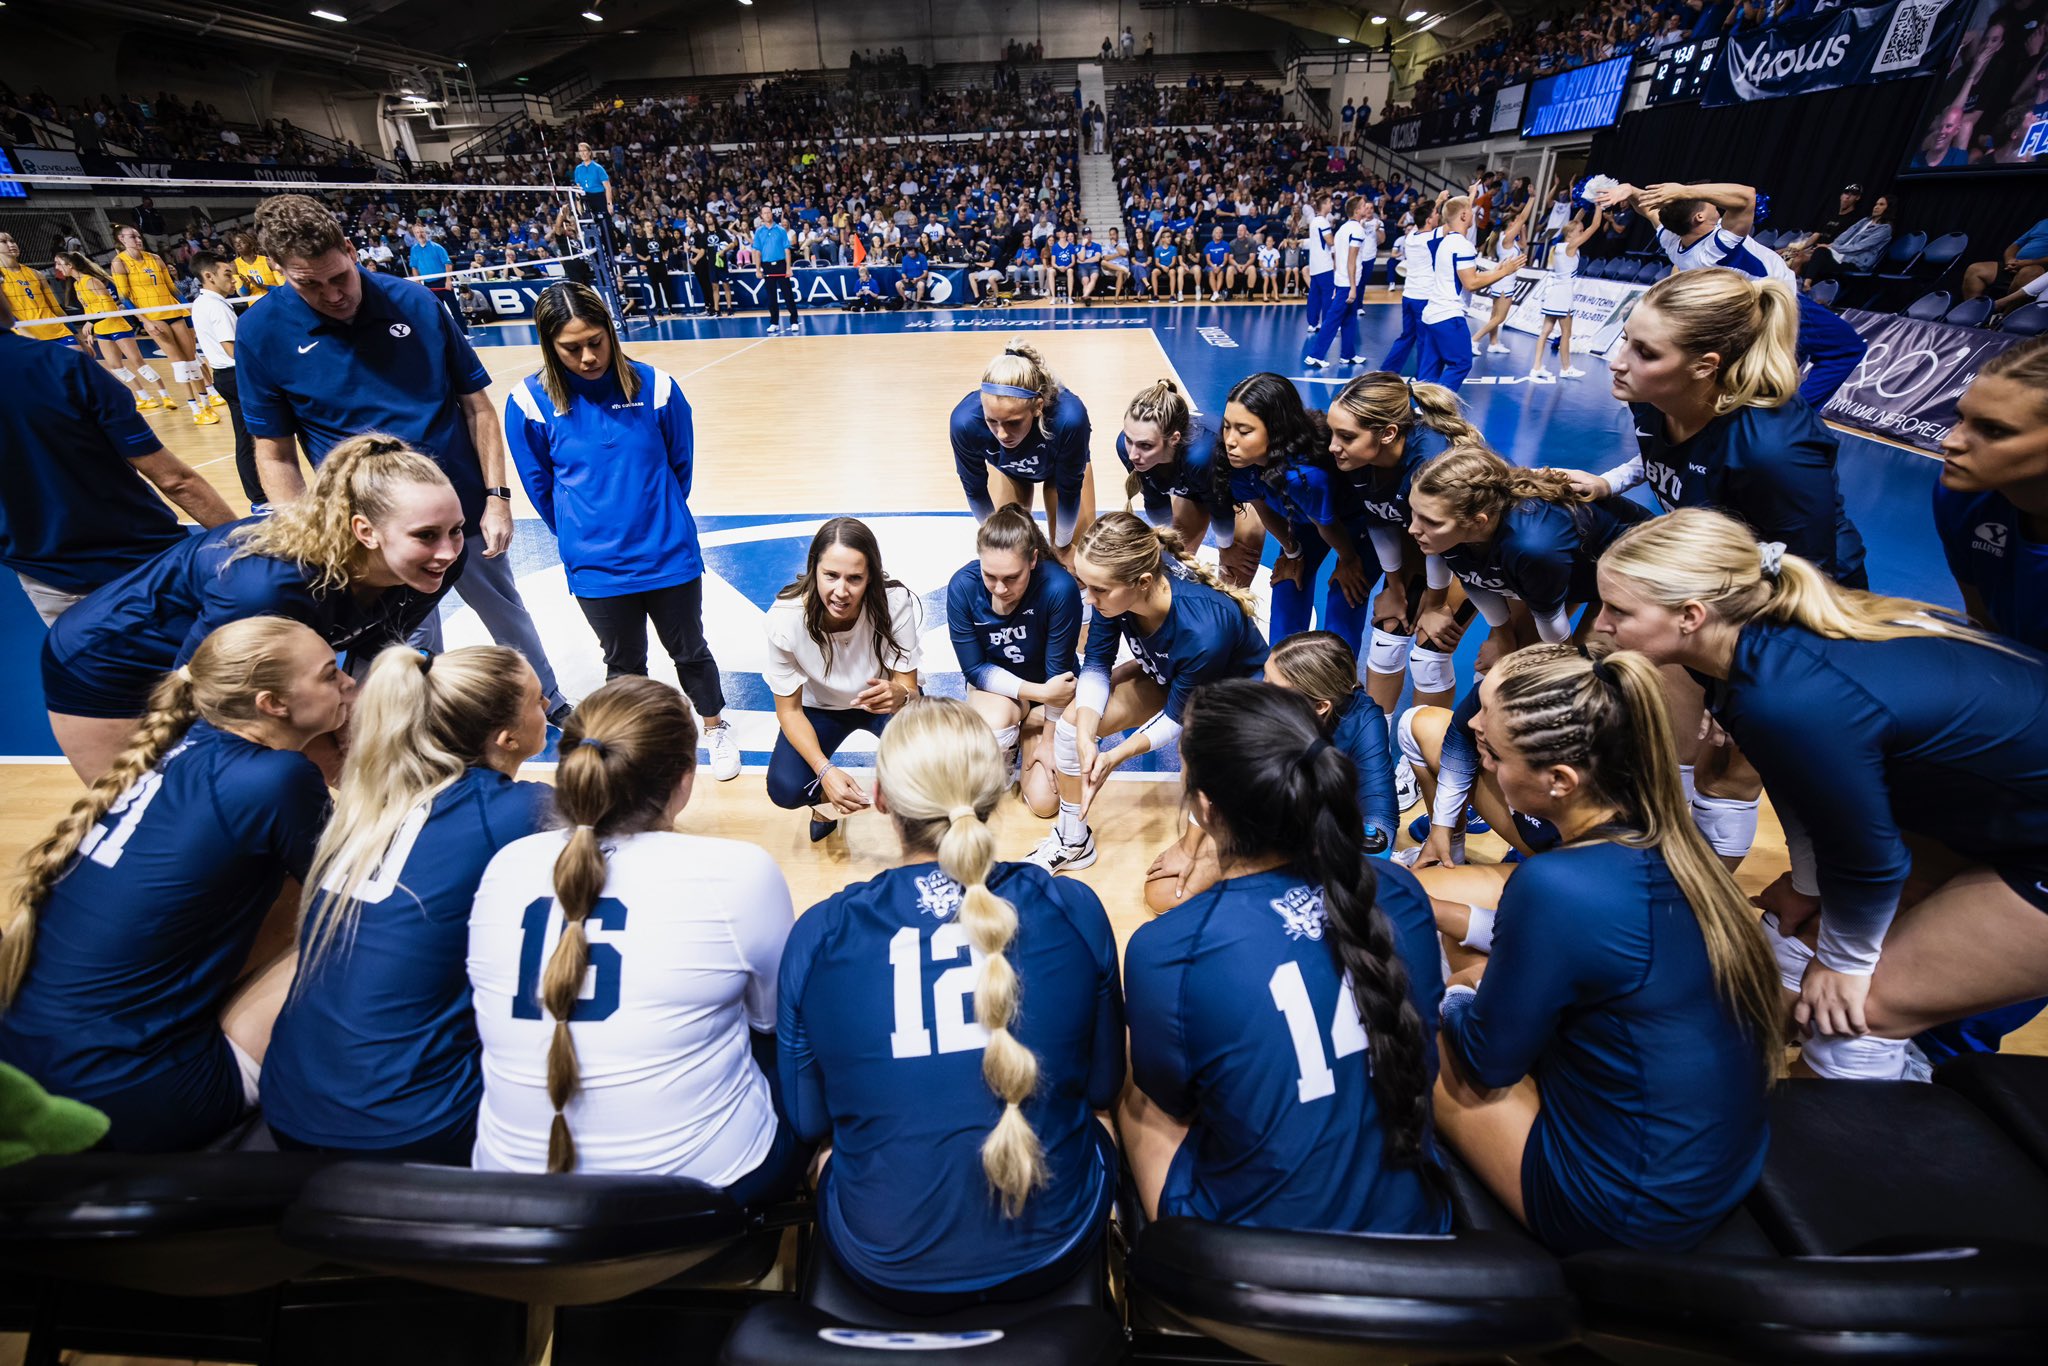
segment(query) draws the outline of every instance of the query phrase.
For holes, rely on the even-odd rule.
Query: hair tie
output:
[[[176,677],[188,685],[192,684],[196,681],[188,665],[181,665],[173,671]]]
[[[1412,415],[1420,416],[1420,408],[1415,396],[1413,379],[1404,378],[1403,382],[1406,390],[1409,409]]]
[[[1775,582],[1780,578],[1786,546],[1783,542],[1772,541],[1760,543],[1758,547],[1761,572],[1765,578]]]
[[[430,672],[434,658],[433,653],[425,649],[416,650],[421,660],[421,673],[424,675]]]
[[[1591,672],[1595,680],[1605,687],[1613,688],[1618,683],[1618,672],[1601,656],[1589,656],[1591,664]]]
[[[608,755],[608,750],[605,744],[600,740],[586,736],[579,739],[577,743],[578,747],[585,747],[595,750],[602,757]]]
[[[957,822],[962,819],[978,817],[974,806],[963,804],[951,807],[947,814],[950,822]]]
[[[573,827],[573,832],[578,833],[587,832],[595,834],[594,826],[589,824],[578,824]]]
[[[1313,740],[1296,760],[1297,767],[1305,768],[1309,767],[1321,752],[1331,747],[1329,740],[1325,737],[1319,735]]]
[[[1037,399],[1042,397],[1039,391],[1021,386],[983,381],[980,385],[980,392],[985,395]]]

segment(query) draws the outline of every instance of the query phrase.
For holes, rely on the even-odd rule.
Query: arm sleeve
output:
[[[1839,492],[1835,464],[1836,447],[1831,437],[1811,435],[1768,451],[1750,449],[1732,478],[1727,501],[1731,510],[1750,524],[1760,542],[1779,541],[1790,551],[1821,567],[1835,562]]]
[[[1375,523],[1369,527],[1369,535],[1380,567],[1385,574],[1398,574],[1404,562],[1407,539],[1404,533],[1393,527]]]
[[[1210,539],[1219,550],[1233,548],[1235,538],[1235,508],[1226,502],[1220,507],[1208,507],[1210,523]]]
[[[1548,611],[1531,610],[1533,619],[1540,638],[1545,643],[1560,643],[1569,639],[1573,629],[1568,606],[1561,605]]]
[[[1101,679],[1101,697],[1092,703],[1086,695],[1077,697],[1077,704],[1100,712],[1107,700],[1110,679],[1122,640],[1122,632],[1113,622],[1098,615],[1091,626],[1085,646],[1081,675],[1084,689],[1093,676]]]
[[[1016,675],[995,665],[986,654],[981,636],[972,627],[971,611],[973,587],[964,570],[948,586],[947,605],[949,639],[965,680],[975,688],[1013,698],[1018,696]]]
[[[1425,582],[1429,589],[1439,591],[1447,589],[1450,585],[1453,576],[1448,566],[1439,555],[1427,555],[1425,559]]]
[[[1053,595],[1049,607],[1050,617],[1045,658],[1048,676],[1078,672],[1077,649],[1083,622],[1083,606],[1078,587],[1069,579],[1061,583],[1061,591]]]
[[[534,420],[521,405],[519,388],[507,398],[503,416],[508,450],[522,485],[551,533],[559,535],[554,502],[555,473],[548,430],[544,422]]]
[[[1441,745],[1436,795],[1431,806],[1431,822],[1447,830],[1455,830],[1461,820],[1481,766],[1475,739],[1470,729],[1470,719],[1477,709],[1478,692],[1475,686],[1454,710]]]
[[[1476,607],[1490,627],[1500,628],[1509,619],[1509,608],[1506,600],[1492,590],[1467,583],[1465,589],[1467,597]]]
[[[1619,495],[1642,484],[1645,479],[1643,458],[1639,452],[1628,460],[1603,472],[1599,477],[1609,484],[1612,495]]]
[[[826,1138],[831,1132],[831,1117],[817,1060],[810,1041],[801,1002],[813,958],[812,938],[799,933],[794,937],[782,961],[779,974],[776,1011],[777,1067],[781,1082],[781,1106],[793,1129],[807,1142],[816,1143]]]
[[[1559,1017],[1576,1000],[1579,963],[1571,948],[1587,943],[1585,932],[1546,924],[1550,906],[1578,907],[1587,889],[1566,886],[1557,875],[1526,877],[1537,861],[1521,864],[1506,885],[1498,912],[1490,962],[1475,997],[1462,1009],[1450,1011],[1443,1020],[1442,1041],[1459,1054],[1476,1083],[1492,1090],[1512,1085],[1528,1075],[1554,1039]]]
[[[1357,773],[1357,799],[1365,822],[1386,836],[1390,850],[1398,830],[1398,810],[1392,764],[1383,712],[1374,704],[1358,726],[1359,752],[1352,756]],[[1361,696],[1360,706],[1371,700]]]
[[[1132,939],[1125,960],[1125,1007],[1128,1024],[1131,1078],[1138,1088],[1165,1112],[1179,1120],[1190,1116],[1196,1104],[1193,1073],[1180,1006],[1185,997],[1186,957],[1170,944],[1153,945],[1167,935],[1153,932],[1170,923],[1162,920],[1142,926]]]
[[[1179,720],[1163,710],[1138,728],[1138,733],[1145,738],[1151,752],[1160,752],[1176,742],[1183,728]]]
[[[748,974],[744,1002],[749,1028],[758,1032],[773,1032],[778,1022],[777,991],[781,961],[795,918],[788,887],[777,865],[765,852],[747,844],[738,846],[750,866],[737,881],[731,924],[735,945]]]
[[[1071,544],[1076,530],[1083,488],[1089,470],[1091,425],[1084,408],[1079,410],[1079,418],[1056,432],[1053,456],[1053,478],[1056,494],[1053,545],[1063,550]]]

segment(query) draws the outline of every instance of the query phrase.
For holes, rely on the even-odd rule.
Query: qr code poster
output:
[[[1874,76],[1915,69],[1925,61],[1930,47],[1940,30],[1937,21],[1954,0],[1898,0],[1870,72]]]

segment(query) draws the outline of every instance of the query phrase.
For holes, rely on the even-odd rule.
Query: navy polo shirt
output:
[[[290,286],[273,290],[245,313],[237,332],[237,370],[244,424],[253,436],[287,440],[299,436],[316,467],[334,445],[359,433],[377,431],[399,437],[433,459],[447,474],[472,525],[478,522],[485,500],[482,470],[458,401],[461,396],[486,390],[490,376],[446,309],[417,281],[363,272],[361,306],[351,322],[337,322],[313,311]]]
[[[70,347],[9,331],[0,332],[0,503],[0,564],[65,592],[87,592],[130,571],[185,539],[175,514],[128,462],[157,453],[163,444],[136,412],[131,394],[92,358]]]

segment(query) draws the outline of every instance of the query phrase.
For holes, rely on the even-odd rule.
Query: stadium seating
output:
[[[2033,337],[2048,332],[2048,302],[2036,302],[2017,309],[2005,318],[2001,330],[2010,335],[2022,337]]]
[[[1833,308],[1840,293],[1841,286],[1838,279],[1826,279],[1814,284],[1809,293],[1814,302],[1828,308]]]
[[[1993,299],[1983,296],[1957,302],[1944,316],[1944,321],[1957,326],[1976,327],[1984,325],[1991,317],[1993,306]]]
[[[1904,316],[1911,319],[1927,321],[1937,321],[1943,319],[1951,307],[1951,296],[1947,290],[1936,290],[1923,295],[1904,310]]]

